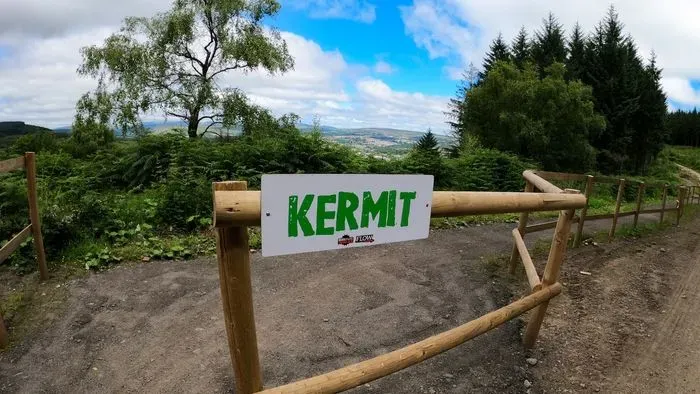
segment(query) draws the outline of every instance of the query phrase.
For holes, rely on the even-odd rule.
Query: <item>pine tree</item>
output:
[[[584,71],[581,75],[581,80],[592,87],[595,100],[595,107],[606,119],[606,128],[602,133],[592,138],[591,143],[598,151],[598,169],[607,173],[637,173],[645,171],[647,164],[662,149],[659,140],[659,126],[663,120],[664,114],[659,111],[661,99],[663,93],[660,89],[658,72],[655,63],[646,68],[637,53],[637,49],[632,38],[624,34],[623,27],[615,8],[611,6],[606,16],[599,24],[586,45],[584,60]]]
[[[640,172],[646,172],[648,166],[662,148],[664,143],[667,139],[667,130],[664,124],[664,119],[667,111],[666,96],[661,86],[661,70],[656,66],[656,54],[652,51],[649,63],[644,69],[640,77],[639,86],[640,90],[639,109],[632,120],[632,125],[636,132],[634,137],[635,147],[629,151],[634,168]]]
[[[405,170],[411,173],[425,174],[434,176],[434,184],[437,186],[446,186],[445,182],[447,182],[446,171],[440,151],[437,139],[430,129],[417,141],[414,147],[405,159],[404,164]]]
[[[439,153],[438,142],[435,136],[429,128],[426,133],[420,137],[415,146],[415,150],[423,152],[430,152],[435,151]]]
[[[526,62],[532,61],[531,46],[527,36],[527,33],[523,25],[519,31],[512,44],[512,57],[513,61],[518,68],[522,70]]]
[[[450,99],[448,106],[449,110],[446,113],[449,119],[448,123],[452,129],[451,133],[454,138],[455,143],[447,149],[451,157],[457,157],[466,145],[467,138],[464,117],[464,110],[468,96],[468,92],[478,83],[480,73],[471,62],[463,74],[463,78],[458,87],[455,98]]]
[[[576,23],[569,40],[568,47],[568,55],[565,64],[567,68],[567,79],[572,80],[581,79],[584,71],[585,51],[586,42],[585,39],[584,34],[579,23]]]
[[[511,55],[509,51],[508,46],[503,39],[502,35],[500,32],[497,37],[491,44],[489,48],[489,52],[487,53],[482,67],[482,71],[479,75],[479,79],[482,80],[487,75],[489,70],[494,66],[496,62],[501,61],[508,61],[511,59]]]
[[[564,62],[566,55],[566,48],[563,28],[554,15],[550,12],[547,19],[543,20],[543,26],[541,30],[536,32],[533,42],[532,49],[532,57],[542,78],[545,74],[545,69],[555,62]]]

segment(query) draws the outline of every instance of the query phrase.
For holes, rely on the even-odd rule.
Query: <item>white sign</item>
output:
[[[325,250],[341,249],[428,238],[429,230],[433,183],[433,176],[416,175],[333,175],[300,174],[296,175],[263,175],[261,185],[262,256],[271,256]]]

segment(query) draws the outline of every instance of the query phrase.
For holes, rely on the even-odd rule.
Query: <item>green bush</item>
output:
[[[448,161],[452,176],[451,189],[456,190],[483,191],[519,191],[523,189],[524,183],[522,176],[522,171],[535,166],[523,161],[514,155],[490,149],[478,149],[470,153],[466,153],[459,157]]]

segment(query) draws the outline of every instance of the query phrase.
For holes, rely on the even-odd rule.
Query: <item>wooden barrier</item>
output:
[[[526,179],[533,174],[542,178],[545,182],[539,181],[546,190],[556,190],[546,185],[546,181],[586,181],[586,186],[584,194],[586,198],[586,205],[582,208],[580,216],[572,218],[572,223],[579,222],[573,244],[576,248],[581,245],[583,237],[584,222],[605,219],[614,219],[608,234],[609,240],[613,238],[617,227],[618,219],[627,216],[634,216],[633,226],[637,227],[639,220],[639,215],[660,213],[659,224],[663,223],[665,212],[671,211],[676,213],[677,225],[686,205],[695,201],[694,195],[698,195],[698,203],[700,203],[700,186],[680,187],[676,208],[666,208],[669,187],[667,183],[661,184],[633,181],[607,176],[599,176],[540,171],[526,171]],[[598,183],[609,184],[619,184],[614,212],[594,215],[588,215],[588,202],[593,189],[593,185]],[[637,193],[635,210],[628,212],[620,212],[621,199],[624,195],[624,188],[630,184],[637,184],[638,189]],[[651,187],[662,188],[662,208],[643,209],[645,190]],[[556,220],[522,227],[520,232],[523,235],[556,227]],[[512,254],[511,261],[515,260],[515,254]]]
[[[586,175],[586,185],[584,195],[586,198],[586,205],[581,209],[579,217],[580,217],[577,228],[577,230],[574,241],[574,246],[577,247],[581,245],[584,225],[588,209],[589,201],[591,195],[593,190],[594,181],[594,177],[590,175]]]
[[[520,215],[517,229],[522,238],[525,229],[526,228],[529,215],[529,211],[523,211]],[[518,250],[517,245],[514,245],[512,251],[510,261],[510,268],[509,270],[511,274],[515,273],[517,259],[518,257]],[[532,193],[534,190],[534,185],[530,181],[526,181],[526,185],[524,191],[526,193]]]
[[[611,240],[614,238],[615,233],[622,199],[624,195],[625,183],[625,179],[620,179],[619,184],[614,214],[612,219],[612,223],[608,238]]]
[[[529,284],[530,284],[531,290],[536,291],[542,288],[541,282],[523,239],[518,229],[517,228],[512,231],[514,239],[514,244],[523,264]]]
[[[279,387],[266,390],[261,393],[268,394],[334,393],[350,389],[385,376],[420,362],[455,347],[488,331],[539,305],[547,302],[561,292],[561,286],[558,282],[546,288],[535,292],[517,301],[465,324],[416,343],[383,355],[321,375]]]
[[[495,213],[561,210],[544,275],[541,283],[518,228],[513,231],[516,251],[523,261],[532,293],[521,299],[460,326],[392,352],[318,376],[264,391],[266,393],[330,393],[349,389],[392,373],[425,360],[486,332],[531,309],[538,308],[530,320],[524,341],[525,346],[533,346],[545,315],[547,302],[562,291],[557,281],[575,209],[586,206],[586,197],[574,190],[563,191],[530,171],[526,171],[523,175],[532,186],[529,190],[537,188],[546,193],[446,192],[433,192],[431,217],[456,216]],[[258,392],[262,386],[254,318],[247,232],[246,226],[260,225],[260,192],[246,190],[245,182],[223,182],[213,184],[214,224],[217,234],[217,253],[228,342],[236,379],[236,389],[239,394]]]
[[[663,225],[664,218],[664,214],[666,207],[667,194],[668,184],[664,184],[662,192],[662,206],[660,214],[659,225],[659,226]]]
[[[23,156],[1,161],[0,162],[0,172],[8,172],[25,168],[27,184],[28,203],[30,220],[30,224],[18,233],[0,249],[0,263],[7,259],[30,235],[33,237],[41,280],[48,280],[48,271],[46,263],[45,254],[41,229],[37,193],[36,170],[36,161],[34,152],[28,152]],[[9,342],[8,332],[3,319],[0,314],[0,348],[6,347]]]

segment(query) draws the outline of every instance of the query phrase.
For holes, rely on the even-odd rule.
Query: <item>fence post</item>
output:
[[[6,347],[9,343],[9,337],[1,312],[0,315],[0,349],[2,349]]]
[[[641,210],[643,199],[644,192],[645,188],[645,184],[644,182],[640,182],[638,189],[638,193],[636,203],[636,209],[634,217],[633,226],[635,228],[637,227],[639,215]]]
[[[216,228],[217,254],[223,307],[230,354],[232,360],[236,382],[236,392],[240,394],[249,394],[262,390],[262,380],[256,336],[253,305],[249,245],[247,227],[243,226]],[[243,181],[214,183],[213,190],[247,190],[247,183]]]
[[[589,203],[589,199],[592,192],[594,181],[594,176],[588,175],[587,177],[586,186],[584,194],[586,198],[586,205],[581,209],[579,219],[577,230],[575,237],[574,243],[574,247],[579,247],[582,241],[582,236],[584,225],[585,218],[587,214],[587,211]]]
[[[684,207],[684,203],[686,194],[686,187],[680,185],[679,190],[679,194],[677,210],[676,220],[676,224],[678,227],[680,220],[680,218],[682,215]]]
[[[616,202],[615,210],[609,235],[609,242],[614,238],[618,217],[620,209],[621,202],[624,195],[625,179],[620,179],[619,182],[618,192]]]
[[[518,226],[518,231],[523,239],[523,241],[525,236],[524,231],[527,224],[529,213],[527,212],[522,212],[519,219]],[[513,248],[510,261],[510,273],[514,275],[519,255],[516,243],[514,242]],[[534,186],[531,182],[526,180],[525,192],[534,192]]]
[[[40,213],[39,213],[37,192],[36,169],[36,161],[34,152],[25,152],[25,167],[27,183],[29,212],[32,229],[32,234],[37,257],[41,281],[48,279],[48,271],[46,263],[45,253],[41,228]]]
[[[663,225],[664,216],[666,203],[667,197],[667,192],[668,184],[664,184],[663,186],[662,197],[662,209],[660,213],[660,219],[659,226]]]
[[[542,280],[542,285],[544,289],[558,281],[561,265],[565,256],[572,219],[576,210],[568,210],[560,212],[553,238],[550,251]],[[526,348],[532,348],[537,339],[548,305],[548,300],[534,309],[528,322],[524,337],[523,338],[523,343]]]

